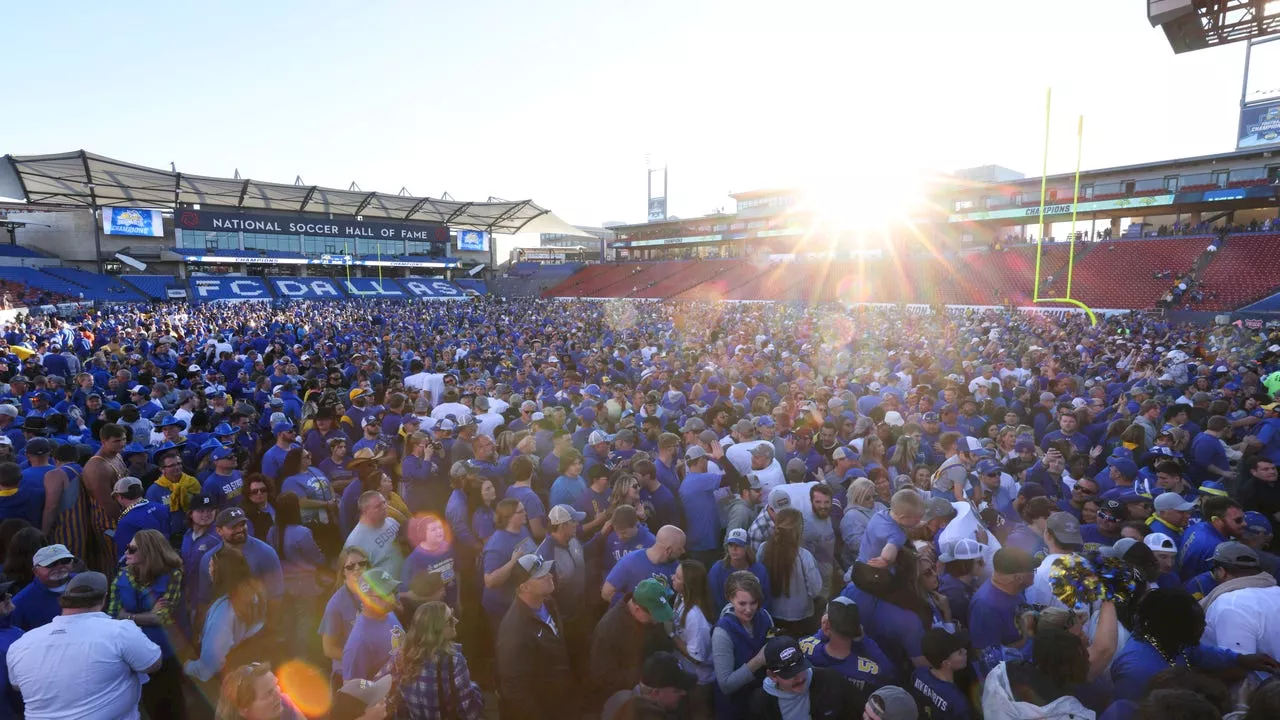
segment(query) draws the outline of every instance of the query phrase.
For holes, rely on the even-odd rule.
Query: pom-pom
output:
[[[1053,594],[1069,608],[1086,606],[1098,601],[1112,600],[1118,603],[1125,603],[1135,594],[1138,584],[1138,573],[1121,559],[1099,555],[1091,561],[1077,555],[1065,555],[1055,560],[1050,570],[1050,583]]]

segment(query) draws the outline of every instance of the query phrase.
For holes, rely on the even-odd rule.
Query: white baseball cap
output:
[[[1165,533],[1152,533],[1144,537],[1143,542],[1154,552],[1176,553],[1178,549],[1173,539]]]

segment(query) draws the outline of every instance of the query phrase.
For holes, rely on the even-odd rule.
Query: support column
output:
[[[1116,217],[1110,219],[1110,224],[1111,236],[1115,238],[1119,237],[1121,233],[1121,226],[1122,218]]]

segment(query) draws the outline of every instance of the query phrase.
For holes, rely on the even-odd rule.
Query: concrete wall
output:
[[[36,212],[10,212],[7,219],[29,223],[26,227],[16,229],[17,244],[61,258],[86,269],[97,269],[94,240],[96,219],[88,209],[80,211]],[[174,247],[175,242],[171,218],[165,217],[165,238],[153,238],[102,235],[101,246],[105,259],[127,247],[132,249],[131,255],[149,264],[159,259],[161,250]],[[164,272],[158,268],[154,272]]]

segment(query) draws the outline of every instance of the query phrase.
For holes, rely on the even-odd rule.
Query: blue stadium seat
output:
[[[79,293],[87,300],[114,302],[137,302],[145,299],[140,293],[127,286],[114,276],[97,274],[74,268],[60,267],[45,267],[42,272],[80,287]]]
[[[139,275],[122,275],[121,280],[132,286],[144,295],[153,300],[168,300],[167,290],[177,283],[174,275]]]
[[[346,299],[347,295],[333,279],[322,277],[269,277],[272,289],[277,297],[283,299],[336,300]]]
[[[216,300],[271,300],[273,297],[266,283],[259,277],[235,276],[192,276],[189,280],[189,297],[192,302],[204,302]]]

